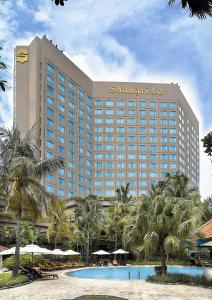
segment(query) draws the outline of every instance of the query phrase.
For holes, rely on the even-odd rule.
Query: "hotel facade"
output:
[[[40,146],[41,159],[60,157],[64,162],[64,168],[60,168],[57,174],[49,174],[44,181],[47,191],[56,193],[60,197],[83,196],[90,193],[103,197],[114,197],[116,188],[129,182],[131,194],[136,197],[148,193],[151,188],[151,184],[163,179],[167,172],[174,174],[178,171],[185,173],[189,178],[192,185],[199,186],[199,123],[192,110],[177,84],[171,84],[128,82],[107,82],[93,81],[44,36],[42,39],[36,37],[29,46],[17,46],[15,52],[14,120],[22,133],[26,133],[35,123],[39,124]]]

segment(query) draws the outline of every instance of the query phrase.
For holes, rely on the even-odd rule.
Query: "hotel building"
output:
[[[15,70],[14,119],[19,129],[25,134],[35,123],[39,124],[41,145],[40,150],[41,158],[51,158],[60,157],[64,162],[64,168],[59,169],[57,174],[49,174],[45,179],[45,185],[48,191],[53,192],[62,197],[83,196],[92,192],[103,197],[114,196],[116,188],[129,182],[131,193],[135,196],[146,195],[151,188],[151,184],[163,179],[167,172],[174,174],[178,171],[185,173],[193,185],[199,186],[199,123],[192,110],[177,84],[170,84],[130,82],[107,82],[93,81],[66,56],[45,37],[41,38],[36,37],[29,46],[17,46],[15,50]]]

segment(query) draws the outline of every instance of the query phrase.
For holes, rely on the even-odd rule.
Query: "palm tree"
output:
[[[190,16],[196,16],[201,19],[205,19],[207,16],[207,15],[211,17],[212,15],[212,0],[181,0],[182,8],[184,8],[189,7],[190,11]],[[172,5],[175,1],[176,0],[169,0],[169,5]]]
[[[74,227],[70,221],[71,217],[73,213],[67,210],[66,203],[64,200],[53,199],[51,202],[52,203],[50,207],[48,215],[49,215],[49,226],[47,232],[47,236],[49,240],[51,238],[50,237],[54,236],[54,248],[55,250],[57,246],[57,242],[62,240],[62,238],[66,238],[64,237],[71,238],[72,236],[74,231]]]
[[[137,215],[132,221],[128,234],[129,239],[128,244],[134,246],[137,251],[145,251],[149,252],[159,250],[162,269],[163,274],[166,272],[166,261],[165,259],[166,255],[179,249],[182,242],[193,236],[196,229],[199,226],[201,217],[200,209],[200,200],[198,206],[192,199],[188,200],[183,198],[168,197],[163,194],[155,197],[145,197],[137,209]]]
[[[169,196],[184,198],[188,198],[192,197],[196,192],[197,194],[197,188],[189,185],[189,178],[185,175],[178,172],[173,176],[172,176],[167,184],[165,189],[165,193]]]
[[[190,15],[191,17],[195,15],[196,16],[201,19],[202,19],[206,18],[207,14],[208,16],[212,16],[212,0],[181,0],[182,8],[184,8],[188,7],[190,11]],[[62,5],[60,6],[64,6],[64,1],[68,1],[66,0],[52,0],[57,6]],[[169,0],[168,3],[171,6],[175,1],[176,0]]]
[[[17,222],[16,229],[16,246],[14,263],[12,275],[14,277],[18,275],[19,263],[20,241],[20,225],[23,220],[29,220],[38,221],[45,213],[48,205],[47,201],[52,197],[45,189],[41,183],[41,179],[48,173],[55,172],[63,163],[58,159],[39,161],[39,143],[35,133],[35,127],[31,130],[23,137],[14,125],[11,131],[4,128],[0,128],[0,132],[2,133],[0,140],[0,173],[2,197],[4,198],[7,203],[6,208],[6,213],[10,213]]]
[[[116,203],[115,205],[108,208],[105,212],[105,226],[106,232],[110,238],[112,238],[114,241],[114,247],[116,251],[118,247],[118,246],[122,245],[121,244],[123,232],[124,218],[122,206],[120,203]]]
[[[130,203],[132,199],[132,195],[129,195],[129,185],[131,184],[127,183],[126,186],[127,187],[122,186],[116,189],[116,198],[118,202],[124,204],[128,204]]]
[[[169,173],[167,173],[165,177],[165,180],[158,181],[156,185],[153,185],[152,183],[151,188],[150,195],[153,197],[159,195],[163,193],[170,181],[171,177]]]
[[[90,195],[84,198],[78,198],[77,201],[77,207],[75,211],[75,223],[77,226],[85,242],[85,251],[86,263],[88,263],[89,259],[90,249],[93,240],[95,236],[99,236],[101,229],[100,222],[102,218],[102,215],[100,211],[100,204],[96,196],[94,195]]]
[[[3,91],[5,91],[5,85],[7,82],[7,81],[0,79],[0,89]],[[4,62],[0,61],[0,70],[5,70],[6,68],[6,64]],[[0,47],[0,50],[2,50],[2,47]],[[0,58],[1,60],[1,55]]]

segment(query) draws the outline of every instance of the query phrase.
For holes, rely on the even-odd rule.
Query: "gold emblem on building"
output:
[[[17,49],[16,54],[16,61],[22,63],[22,64],[26,62],[28,62],[28,49],[20,48],[22,49]]]

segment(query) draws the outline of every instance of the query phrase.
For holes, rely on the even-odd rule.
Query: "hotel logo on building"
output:
[[[23,48],[19,49],[16,51],[16,61],[23,64],[23,63],[28,62],[28,50]]]
[[[125,87],[123,88],[119,86],[112,86],[111,88],[110,86],[109,92],[113,94],[116,93],[129,94],[133,94],[138,96],[139,95],[163,95],[163,90],[161,89],[156,89],[152,87],[153,88],[146,88],[142,89],[132,88]]]

